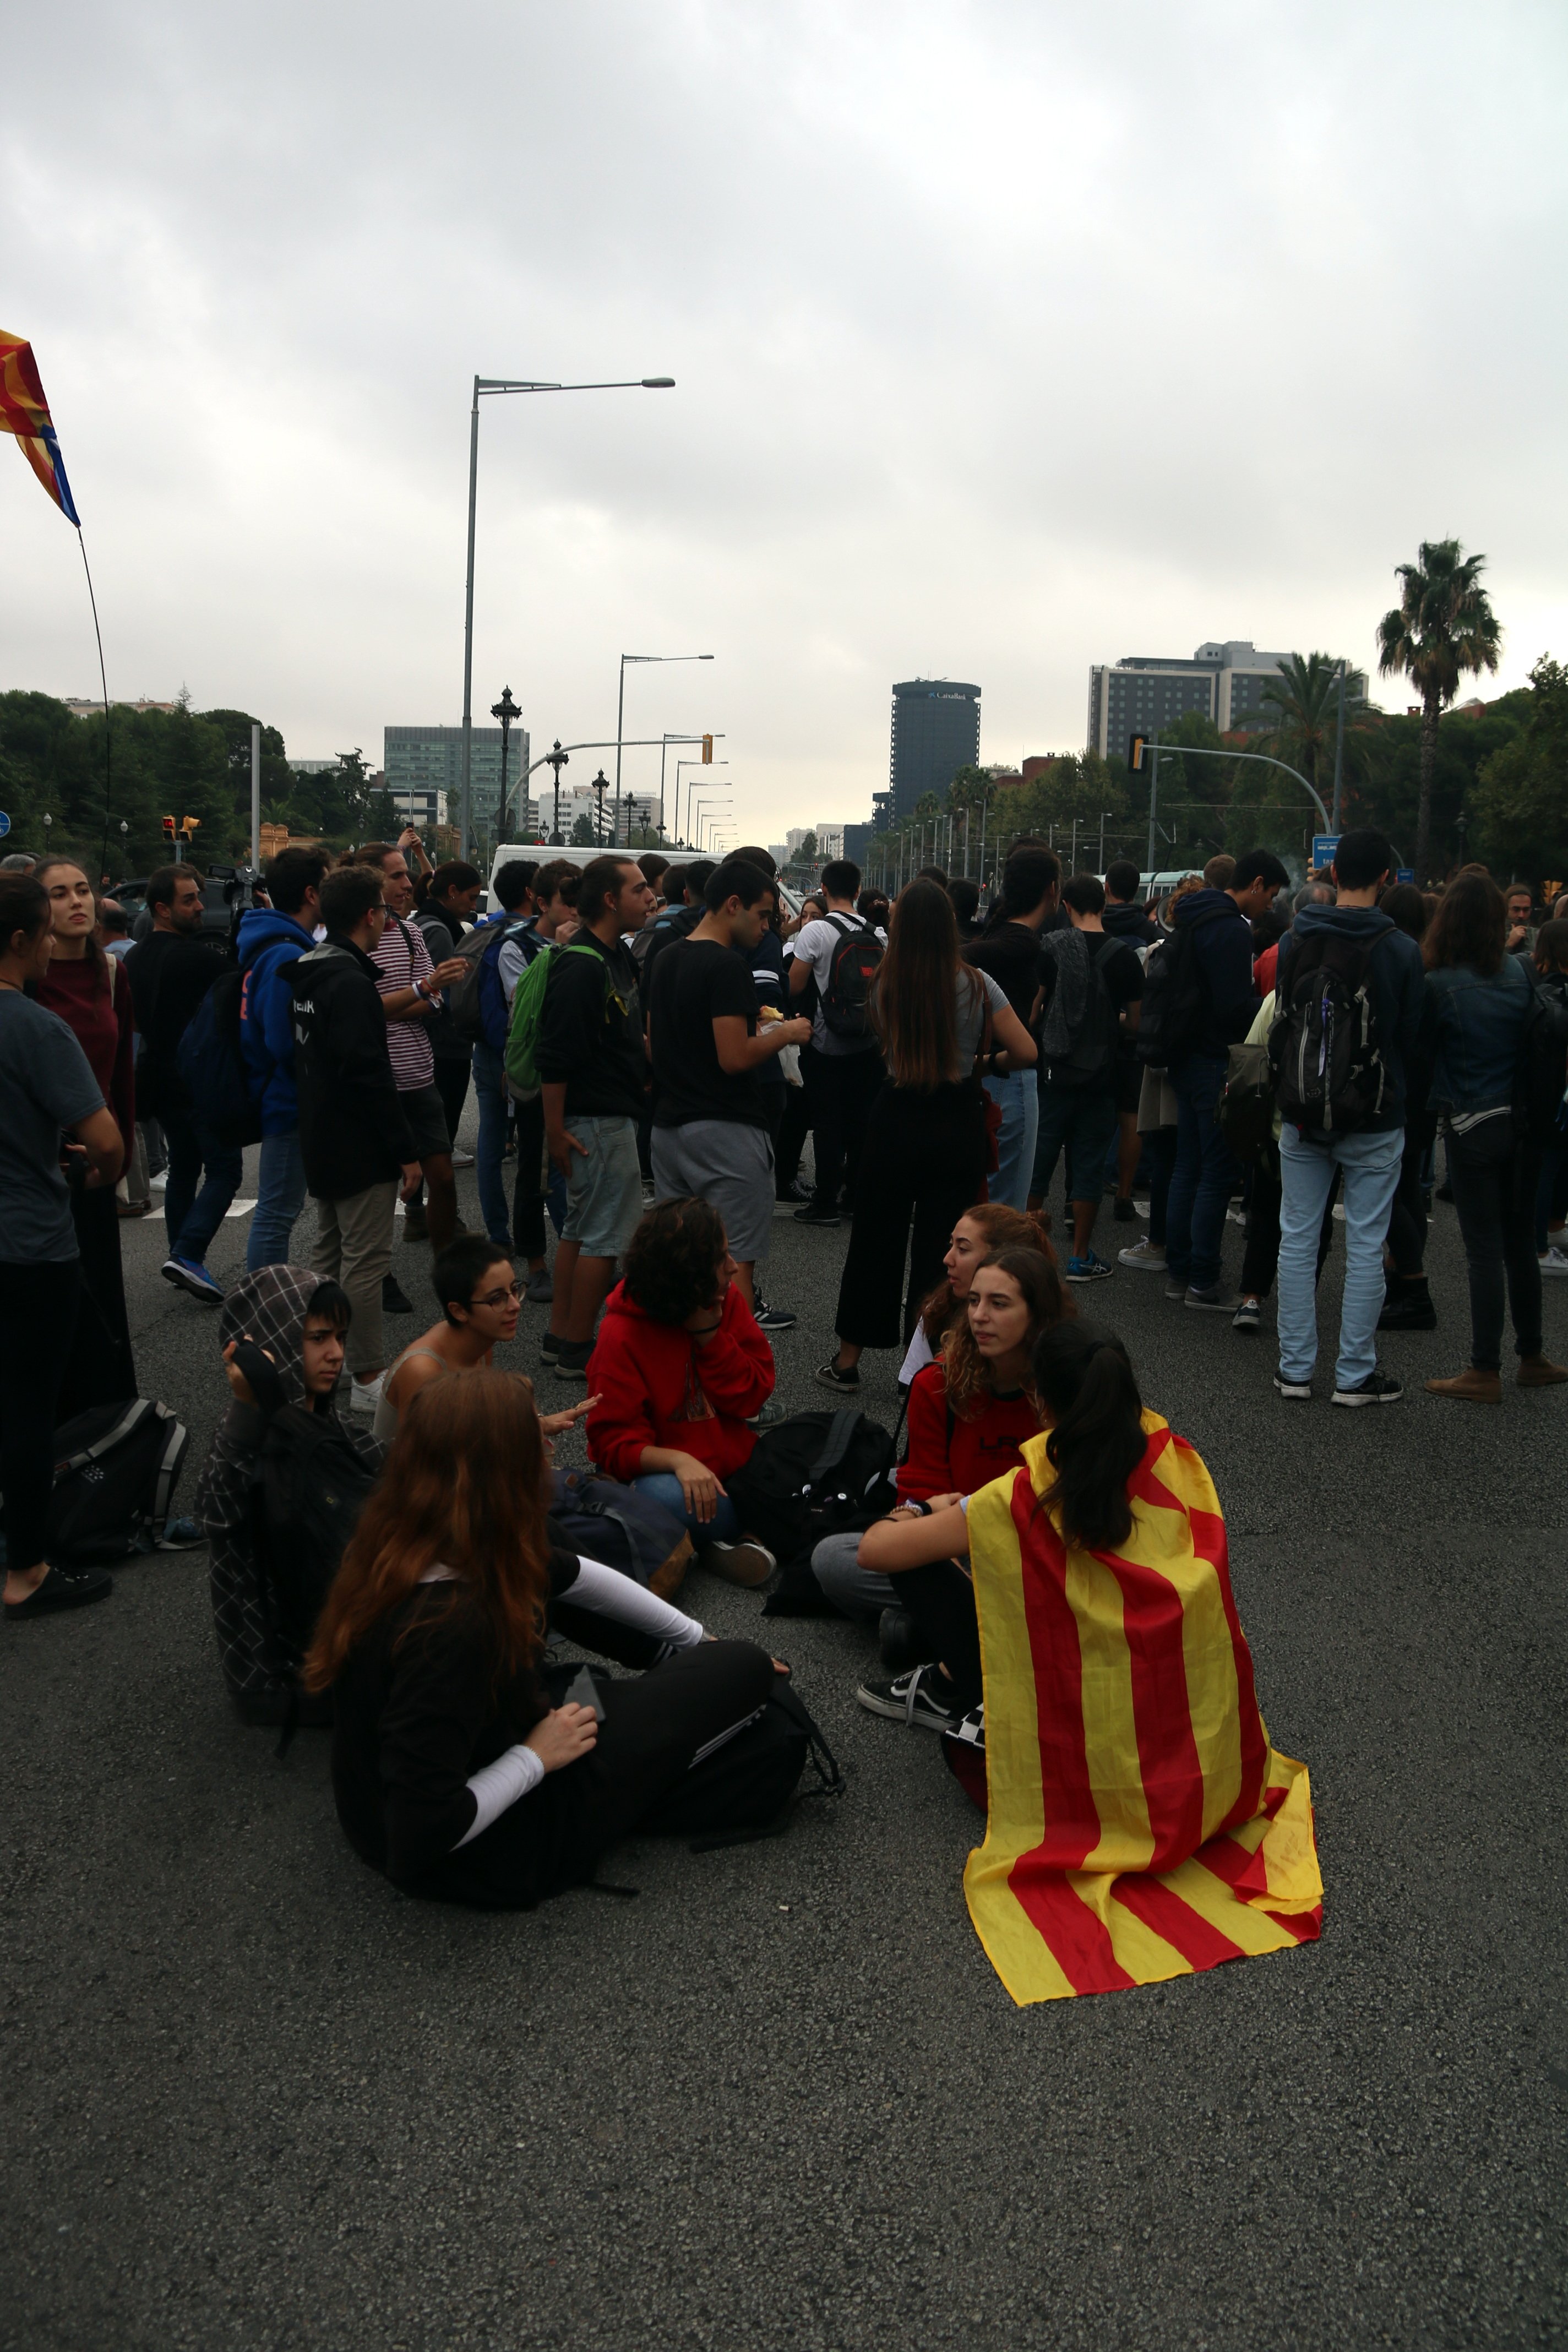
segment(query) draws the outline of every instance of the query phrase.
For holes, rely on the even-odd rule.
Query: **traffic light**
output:
[[[166,842],[172,846],[176,839],[176,828],[175,820],[173,814],[165,814],[162,819],[162,830]]]
[[[711,764],[713,758],[713,744],[714,739],[712,733],[705,733],[702,738],[701,764]]]
[[[1131,772],[1139,774],[1142,771],[1148,738],[1141,733],[1134,733],[1130,736],[1127,758],[1127,763]]]
[[[188,845],[192,837],[202,823],[200,819],[187,815],[181,818],[180,830],[185,839]]]

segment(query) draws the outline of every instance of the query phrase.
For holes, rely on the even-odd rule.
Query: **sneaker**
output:
[[[795,1328],[798,1318],[795,1313],[784,1307],[770,1305],[759,1297],[754,1311],[754,1318],[759,1328],[764,1331],[783,1331]]]
[[[1402,1382],[1374,1368],[1363,1381],[1349,1389],[1336,1387],[1331,1401],[1334,1405],[1352,1407],[1385,1404],[1400,1400],[1404,1393]]]
[[[548,1329],[541,1336],[540,1346],[541,1356],[547,1364],[553,1364],[557,1358],[563,1342],[552,1331]]]
[[[560,1380],[586,1384],[587,1368],[593,1350],[593,1340],[577,1343],[563,1340],[558,1345],[554,1357],[555,1376]]]
[[[781,1203],[808,1203],[812,1197],[812,1187],[798,1176],[790,1185],[776,1190],[776,1201]]]
[[[941,1696],[948,1682],[936,1663],[924,1663],[890,1680],[863,1683],[857,1690],[858,1701],[870,1712],[916,1727],[944,1732],[955,1729],[960,1718],[957,1709]]]
[[[786,1410],[774,1395],[767,1400],[757,1413],[747,1418],[746,1426],[755,1432],[776,1424],[788,1417]]]
[[[1539,1258],[1539,1268],[1543,1278],[1568,1276],[1568,1255],[1556,1245],[1552,1244]]]
[[[1165,1248],[1146,1238],[1118,1253],[1119,1263],[1131,1268],[1164,1272],[1168,1269]]]
[[[405,1244],[421,1244],[428,1242],[427,1209],[423,1202],[402,1205],[405,1223]]]
[[[206,1539],[204,1528],[189,1517],[169,1517],[155,1540],[155,1549],[161,1550],[183,1550],[202,1545]]]
[[[1142,1218],[1148,1218],[1151,1214],[1151,1204],[1147,1198],[1141,1199],[1134,1197],[1133,1205],[1136,1215]]]
[[[394,1275],[389,1273],[384,1276],[382,1287],[382,1307],[384,1314],[397,1316],[412,1316],[416,1311],[413,1304],[402,1290]]]
[[[1090,1249],[1085,1255],[1069,1257],[1066,1271],[1066,1280],[1076,1283],[1088,1283],[1114,1276],[1114,1267]]]
[[[1226,1221],[1244,1228],[1246,1224],[1246,1212],[1239,1204],[1234,1202],[1226,1210]]]
[[[983,1756],[985,1748],[984,1706],[983,1700],[980,1705],[964,1715],[955,1726],[949,1736],[962,1744],[977,1751]]]
[[[1312,1393],[1310,1381],[1291,1381],[1280,1372],[1274,1376],[1274,1385],[1282,1398],[1296,1401],[1310,1401]]]
[[[1240,1294],[1226,1289],[1221,1281],[1206,1287],[1188,1286],[1184,1296],[1184,1305],[1190,1309],[1234,1314],[1241,1303]]]
[[[529,1276],[525,1284],[523,1293],[524,1300],[529,1303],[550,1304],[553,1302],[553,1286],[552,1274],[545,1268]]]
[[[385,1375],[384,1371],[369,1382],[362,1382],[355,1375],[351,1381],[349,1409],[352,1413],[373,1417],[381,1400]]]
[[[814,1377],[823,1386],[847,1393],[858,1393],[859,1389],[858,1366],[846,1370],[840,1369],[836,1359],[831,1359],[816,1370]]]
[[[51,1565],[37,1588],[21,1601],[5,1601],[3,1613],[8,1622],[16,1622],[86,1605],[108,1598],[113,1590],[111,1577],[100,1569],[68,1570]]]
[[[476,1165],[474,1154],[466,1151],[455,1150],[451,1153],[451,1164],[455,1170],[472,1169]]]
[[[732,1583],[750,1589],[760,1587],[778,1566],[775,1557],[762,1544],[749,1538],[732,1543],[711,1541],[700,1552],[700,1564]]]
[[[1134,1222],[1137,1214],[1131,1199],[1118,1197],[1113,1204],[1113,1219],[1117,1222]]]
[[[215,1280],[201,1263],[171,1255],[161,1267],[163,1277],[204,1303],[222,1305],[225,1296],[222,1286]]]
[[[1184,1298],[1187,1294],[1187,1280],[1184,1274],[1172,1275],[1170,1281],[1165,1284],[1165,1295],[1167,1298]],[[1168,1265],[1164,1271],[1170,1275],[1171,1270]]]
[[[1257,1334],[1260,1328],[1260,1300],[1252,1297],[1243,1297],[1232,1318],[1232,1328],[1239,1332]]]
[[[841,1223],[840,1215],[836,1208],[820,1208],[809,1201],[806,1205],[796,1209],[794,1213],[795,1220],[805,1225],[836,1228]]]

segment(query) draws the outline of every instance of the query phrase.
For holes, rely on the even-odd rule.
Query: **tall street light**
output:
[[[479,421],[480,396],[516,394],[571,392],[626,388],[663,389],[674,387],[674,378],[656,378],[575,383],[526,380],[485,379],[474,376],[471,417],[468,526],[459,854],[465,860],[468,856],[471,811],[471,688]]]
[[[692,799],[690,788],[687,787],[688,796],[686,827],[682,828],[680,823],[681,770],[688,769],[713,768],[730,763],[726,761],[678,761],[676,775],[676,809],[678,830],[678,839],[684,840],[686,832],[689,830]]]
[[[715,807],[729,808],[729,795],[699,794],[693,796],[691,805],[695,814],[696,832],[697,837],[696,845],[700,852],[702,826],[705,821],[708,803],[711,802]]]
[[[660,656],[634,654],[624,654],[620,656],[615,789],[616,839],[618,844],[621,799],[621,757],[624,731],[624,706],[625,669],[628,664],[642,665],[673,662],[712,661],[715,657],[710,654],[674,656]]]
[[[503,838],[507,812],[509,738],[510,726],[521,718],[521,712],[507,685],[503,688],[500,700],[491,708],[490,714],[500,721],[501,732],[501,751],[498,822],[498,839]]]

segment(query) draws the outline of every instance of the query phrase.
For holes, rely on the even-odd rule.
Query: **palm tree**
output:
[[[1415,864],[1417,883],[1425,883],[1428,875],[1432,789],[1439,716],[1454,698],[1462,674],[1498,670],[1502,632],[1479,577],[1487,559],[1480,555],[1466,556],[1457,539],[1420,544],[1417,562],[1395,567],[1401,584],[1401,604],[1385,614],[1377,628],[1381,674],[1405,673],[1421,693],[1423,702]]]
[[[1258,746],[1299,770],[1322,796],[1320,764],[1325,779],[1331,779],[1334,746],[1338,725],[1338,660],[1316,650],[1304,658],[1294,653],[1279,666],[1279,675],[1264,685],[1258,699],[1268,727],[1257,738]],[[1365,705],[1359,675],[1347,667],[1345,696],[1346,722],[1352,724],[1364,713]]]

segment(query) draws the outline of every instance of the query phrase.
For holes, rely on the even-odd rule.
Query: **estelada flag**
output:
[[[1255,1695],[1251,1656],[1235,1609],[1219,1501],[1202,1458],[1156,1414],[1144,1412],[1147,1452],[1129,1485],[1134,1524],[1121,1550],[1091,1551],[1064,1542],[1058,1516],[1040,1502],[1053,1480],[1043,1433],[1022,1447],[1025,1465],[972,1497],[968,1517],[984,1671],[988,1819],[985,1843],[970,1855],[963,1881],[972,1920],[1002,1980],[1018,2004],[1146,1984],[1318,1938],[1322,1898],[1306,1766],[1273,1751]]]
[[[59,452],[57,438],[30,343],[0,330],[0,429],[16,436],[37,478],[72,524],[80,527]]]

